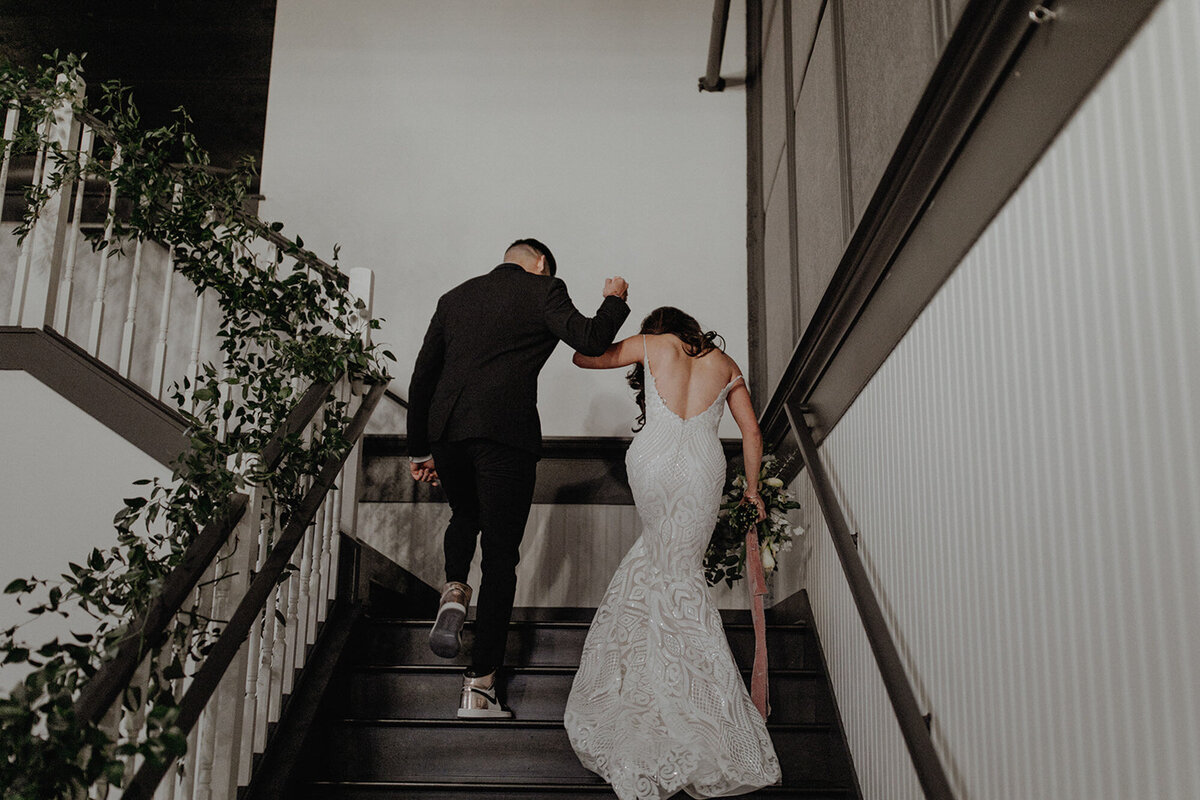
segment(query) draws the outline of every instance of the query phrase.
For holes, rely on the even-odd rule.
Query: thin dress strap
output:
[[[646,339],[645,334],[642,334],[643,345],[644,355],[644,361],[645,369],[648,371],[650,367],[648,357],[648,351],[646,345]]]

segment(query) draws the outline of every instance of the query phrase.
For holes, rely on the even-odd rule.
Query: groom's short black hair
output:
[[[556,262],[554,256],[548,247],[537,239],[531,238],[523,238],[515,241],[510,245],[508,249],[519,246],[526,246],[531,248],[540,254],[545,257],[547,269],[551,277],[556,276]]]

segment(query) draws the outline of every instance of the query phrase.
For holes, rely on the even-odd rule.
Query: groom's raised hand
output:
[[[621,276],[616,276],[605,280],[603,296],[615,296],[623,300],[627,300],[628,286],[627,282]]]

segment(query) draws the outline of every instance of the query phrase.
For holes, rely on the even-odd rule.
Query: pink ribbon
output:
[[[746,535],[746,565],[752,602],[751,613],[755,636],[755,652],[751,683],[751,699],[765,720],[769,713],[767,670],[767,649],[765,631],[764,597],[767,591],[757,533],[757,523],[751,525]]]

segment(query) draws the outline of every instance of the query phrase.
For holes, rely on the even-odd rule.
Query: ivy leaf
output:
[[[169,680],[181,679],[186,675],[179,657],[177,653],[169,664],[162,672],[163,677]]]
[[[8,650],[2,663],[14,663],[28,661],[30,653],[27,648],[15,647]]]
[[[30,586],[29,582],[24,579],[15,579],[8,584],[3,592],[6,594],[13,594],[30,591],[32,587]]]

